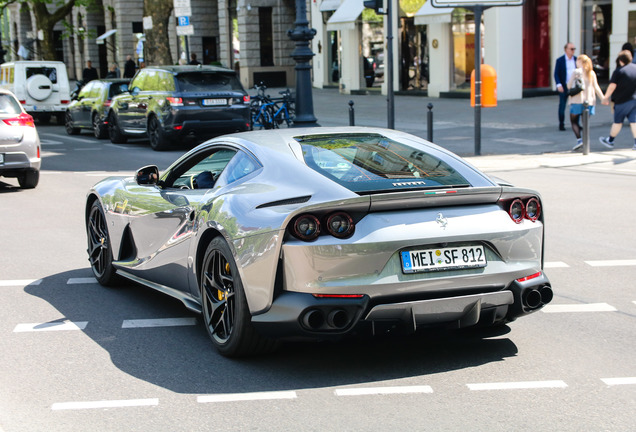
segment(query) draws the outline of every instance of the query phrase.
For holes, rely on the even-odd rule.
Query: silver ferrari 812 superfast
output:
[[[142,167],[133,178],[110,177],[96,184],[88,193],[85,212],[89,260],[95,276],[102,285],[117,285],[123,277],[180,299],[188,309],[201,313],[213,345],[225,356],[241,356],[272,350],[280,339],[297,338],[327,339],[346,335],[437,327],[500,326],[541,308],[553,298],[551,284],[543,271],[544,221],[540,194],[491,178],[457,156],[418,137],[394,130],[348,127],[256,131],[221,136],[201,144],[177,160],[162,174],[155,165]]]

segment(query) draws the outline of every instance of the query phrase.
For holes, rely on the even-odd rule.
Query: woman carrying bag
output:
[[[586,54],[581,54],[576,61],[577,68],[574,71],[567,85],[569,91],[570,117],[572,129],[577,139],[577,144],[571,149],[574,151],[578,150],[582,147],[583,143],[581,136],[580,116],[583,112],[583,103],[587,100],[589,115],[594,115],[595,111],[596,95],[602,100],[604,95],[598,84],[597,77],[594,71],[591,59]]]

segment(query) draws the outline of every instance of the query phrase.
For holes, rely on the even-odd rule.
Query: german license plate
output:
[[[401,252],[402,269],[404,273],[409,273],[471,268],[485,267],[487,263],[484,246],[465,246],[441,248],[423,249],[404,251]]]
[[[203,99],[203,105],[208,106],[222,105],[226,105],[227,103],[227,99]]]

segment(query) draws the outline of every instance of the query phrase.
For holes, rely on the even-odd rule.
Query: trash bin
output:
[[[495,69],[491,65],[481,64],[481,107],[497,107],[497,77]],[[471,74],[471,106],[475,107],[475,70],[473,70]]]

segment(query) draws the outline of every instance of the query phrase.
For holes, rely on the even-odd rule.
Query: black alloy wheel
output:
[[[112,264],[113,260],[113,256],[104,213],[99,201],[95,201],[92,205],[89,214],[86,225],[87,233],[89,261],[94,275],[100,284],[106,286],[111,286],[115,285],[118,279],[114,268]]]
[[[158,151],[165,150],[168,146],[164,136],[163,128],[160,122],[157,118],[153,116],[149,120],[147,130],[148,135],[151,147],[153,150]]]
[[[94,113],[92,119],[92,123],[93,127],[94,135],[97,139],[105,139],[108,135],[108,131],[106,127],[102,121],[100,121],[98,113]]]
[[[66,111],[65,116],[65,123],[64,121],[66,131],[68,135],[76,135],[80,133],[80,129],[74,126],[74,122],[71,114],[70,111]]]
[[[217,237],[209,244],[204,257],[200,283],[201,291],[202,311],[205,327],[213,343],[221,354],[228,357],[239,357],[272,350],[276,347],[275,341],[263,337],[253,328],[243,286],[229,247],[221,237]]]
[[[118,144],[127,143],[127,138],[121,131],[118,124],[117,118],[115,114],[111,114],[108,118],[108,130],[110,139],[112,143]]]

